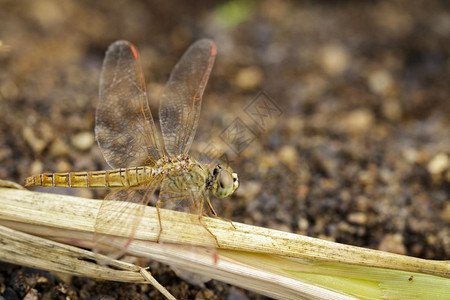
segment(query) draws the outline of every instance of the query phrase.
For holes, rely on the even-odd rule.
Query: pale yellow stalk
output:
[[[405,285],[417,295],[427,295],[439,298],[438,291],[450,292],[450,263],[446,261],[432,261],[330,242],[289,233],[234,222],[236,229],[232,228],[229,223],[206,217],[204,221],[217,238],[221,247],[216,257],[206,250],[191,251],[192,247],[182,248],[171,244],[209,245],[210,239],[201,225],[192,223],[193,216],[178,212],[162,210],[163,232],[160,239],[164,244],[154,243],[159,229],[156,212],[153,207],[146,207],[143,218],[135,235],[135,240],[128,249],[129,254],[151,258],[234,284],[277,298],[345,298],[353,296],[358,298],[397,297]],[[91,244],[96,215],[101,201],[53,194],[48,194],[9,189],[0,189],[0,223],[11,228],[60,241],[86,246]],[[81,276],[92,276],[75,273]]]

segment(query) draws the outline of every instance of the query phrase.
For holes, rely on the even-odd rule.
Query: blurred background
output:
[[[195,40],[206,37],[215,41],[218,51],[216,62],[204,97],[198,132],[192,149],[193,153],[201,153],[211,141],[223,148],[234,170],[239,174],[241,186],[232,198],[216,203],[220,215],[238,222],[268,227],[348,244],[430,259],[450,260],[450,4],[446,1],[277,1],[273,0],[189,1],[0,1],[0,178],[22,183],[25,177],[36,173],[108,169],[94,138],[94,119],[98,98],[98,82],[103,58],[108,45],[115,40],[124,39],[133,42],[140,51],[154,118],[157,118],[158,99],[171,70],[186,48]],[[0,285],[21,298],[26,284],[44,296],[87,299],[99,295],[120,298],[162,299],[161,295],[151,287],[74,278],[67,282],[54,278],[45,284],[24,283],[19,277],[22,267],[1,263],[0,268]],[[264,299],[258,295],[214,280],[199,288],[182,281],[166,266],[151,262],[150,267],[155,278],[179,299]],[[237,117],[247,136],[245,146],[235,150],[223,133],[234,125]],[[75,190],[59,188],[52,191],[87,197],[103,198],[107,191]],[[254,114],[255,103],[267,122],[260,126],[261,119]]]

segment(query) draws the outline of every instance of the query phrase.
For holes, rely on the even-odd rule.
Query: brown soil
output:
[[[218,56],[204,99],[200,124],[193,152],[201,152],[209,140],[225,145],[226,137],[222,132],[239,116],[250,143],[226,147],[228,160],[240,177],[241,187],[232,198],[216,204],[220,214],[236,221],[289,231],[343,243],[430,259],[450,260],[450,6],[447,1],[338,1],[306,2],[265,0],[254,3],[246,0],[212,3],[204,1],[55,1],[0,1],[0,178],[20,182],[27,176],[45,171],[96,170],[108,168],[93,138],[95,109],[98,102],[98,78],[105,51],[113,40],[127,39],[140,49],[149,92],[152,98],[153,116],[157,115],[157,99],[170,71],[185,49],[196,39],[208,37],[217,43]],[[0,294],[7,300],[26,296],[47,299],[162,299],[152,287],[73,278],[68,282],[48,273],[3,263],[0,267]],[[213,280],[200,289],[179,279],[168,267],[152,262],[150,266],[154,276],[176,296],[183,299],[265,299],[259,295]],[[254,99],[262,89],[273,102],[271,113],[262,119],[247,112],[255,112]],[[105,191],[54,189],[53,192],[100,198],[105,195]],[[269,111],[259,107],[260,113]]]

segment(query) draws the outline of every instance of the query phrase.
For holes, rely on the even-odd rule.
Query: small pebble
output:
[[[369,185],[373,184],[373,183],[375,179],[371,172],[365,171],[367,170],[363,170],[359,172],[358,177],[359,182],[363,185]]]
[[[375,119],[373,114],[370,110],[364,109],[356,109],[346,115],[342,121],[341,125],[345,131],[356,134],[360,133],[361,134],[366,132],[371,129],[374,123]]]
[[[361,212],[356,212],[348,215],[347,219],[350,223],[354,223],[359,225],[363,225],[366,224],[367,220],[367,215]]]
[[[0,161],[3,160],[9,159],[12,155],[13,153],[11,149],[9,148],[2,148],[4,149],[0,149]]]
[[[39,122],[38,128],[38,132],[39,134],[46,143],[48,143],[54,139],[54,127],[50,125],[46,122]]]
[[[32,149],[34,153],[39,154],[43,151],[42,150],[46,147],[46,142],[43,140],[37,137],[35,133],[31,127],[24,127],[22,131],[22,134],[24,138],[28,144]]]
[[[35,175],[35,174],[39,174],[43,172],[43,163],[41,161],[37,160],[36,160],[34,161],[33,161],[30,167],[30,174]]]
[[[57,162],[57,168],[58,172],[67,172],[71,171],[72,167],[72,165],[68,162],[64,160],[61,160]]]
[[[69,145],[62,140],[58,138],[51,144],[50,149],[50,151],[49,149],[51,155],[55,157],[60,156],[66,155],[69,151],[70,149]]]
[[[57,26],[61,25],[61,23],[65,21],[63,14],[61,10],[61,6],[55,2],[51,1],[35,1],[29,8],[30,12],[30,16],[43,28],[48,28]]]
[[[288,145],[284,146],[283,146],[278,153],[279,158],[281,162],[288,166],[295,164],[296,164],[298,157],[297,151],[296,151],[295,147]]]
[[[391,170],[387,168],[383,168],[379,170],[379,179],[381,179],[384,183],[388,183],[393,182],[394,178],[394,174],[393,174],[392,170]]]
[[[439,174],[446,170],[446,169],[450,167],[450,161],[449,157],[445,154],[443,153],[439,153],[431,159],[427,166],[428,171],[433,175]]]
[[[320,187],[324,190],[327,191],[336,189],[339,185],[338,186],[338,182],[332,179],[323,178],[319,180]]]
[[[309,187],[307,185],[303,184],[301,184],[297,189],[297,194],[300,199],[303,199],[308,195],[309,191]]]
[[[411,246],[411,251],[414,256],[418,256],[422,255],[421,253],[423,252],[423,248],[424,248],[422,244],[415,244]]]
[[[356,228],[348,223],[344,221],[340,221],[342,222],[339,222],[337,227],[340,232],[344,232],[348,233],[353,234],[356,232]]]
[[[258,157],[258,161],[259,169],[263,169],[270,168],[274,167],[278,162],[278,160],[276,156],[270,153],[266,155],[260,155],[262,156]]]
[[[250,199],[254,199],[256,195],[258,195],[261,190],[261,183],[257,181],[246,181],[241,183],[238,189],[236,190],[235,194],[240,197],[244,198],[246,200]]]
[[[352,199],[352,196],[349,190],[345,189],[344,189],[339,192],[339,197],[343,203],[348,204],[349,204]],[[358,205],[358,209],[360,209],[359,207]]]
[[[334,76],[342,74],[348,68],[349,62],[349,56],[347,50],[343,47],[339,45],[327,45],[322,49],[320,59],[320,63],[325,72],[329,74]]]
[[[38,300],[39,298],[39,294],[37,290],[33,288],[31,288],[31,290],[30,288],[25,296],[24,296],[23,300]]]
[[[263,80],[263,74],[261,70],[259,68],[255,67],[248,67],[241,70],[240,70],[235,79],[235,82],[238,87],[244,90],[250,90],[254,89],[259,86],[260,86]]]
[[[75,146],[77,149],[82,150],[87,150],[89,149],[93,146],[94,142],[94,136],[92,132],[88,131],[84,131],[72,136],[71,141],[74,147]]]
[[[443,210],[442,211],[440,215],[442,219],[446,222],[450,224],[450,198],[445,205]]]
[[[302,131],[305,125],[305,123],[303,119],[299,118],[288,118],[286,122],[287,124],[287,129],[291,132],[295,134],[297,134]]]
[[[418,159],[418,155],[419,155],[417,150],[413,148],[408,147],[404,147],[406,148],[402,149],[402,155],[405,160],[409,163],[411,164],[416,163]]]
[[[303,232],[306,232],[307,228],[308,230],[309,224],[309,223],[307,219],[305,218],[300,218],[297,223],[299,230]]]
[[[402,109],[399,103],[396,99],[392,99],[388,98],[389,99],[385,99],[382,103],[382,111],[384,116],[388,119],[392,121],[399,121],[402,115]]]
[[[432,235],[428,235],[427,234],[426,239],[428,243],[429,244],[433,245],[434,244],[437,242],[437,237],[435,235],[431,234]]]
[[[214,295],[214,292],[212,290],[208,289],[202,289],[196,294],[195,299],[196,300],[202,300],[209,299],[213,299]]]
[[[406,248],[403,242],[403,236],[400,234],[386,234],[381,241],[378,247],[379,250],[404,255],[406,254]]]
[[[368,80],[368,84],[371,90],[375,93],[381,95],[385,95],[393,85],[393,79],[391,74],[386,70],[379,70],[372,72],[369,76]]]
[[[0,94],[3,99],[14,99],[18,97],[20,91],[19,90],[16,84],[11,80],[4,80],[0,85]]]
[[[361,195],[356,197],[356,208],[361,211],[367,211],[370,206],[372,205],[372,201],[368,198],[365,196]],[[367,216],[366,217],[367,219]]]

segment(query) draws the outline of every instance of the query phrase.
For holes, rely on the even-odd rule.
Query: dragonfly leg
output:
[[[220,248],[220,246],[217,238],[209,229],[203,222],[203,218],[202,214],[198,214],[198,219],[199,221],[205,229],[215,240],[217,247]],[[204,197],[201,197],[200,205],[199,210],[199,212],[203,212],[204,201]],[[207,197],[208,201],[209,203],[209,199]]]
[[[155,205],[157,213],[158,221],[159,225],[159,229],[157,237],[156,242],[159,243],[159,241],[163,228],[162,230],[162,225],[160,213],[160,207],[163,202],[158,200]]]
[[[172,197],[168,199],[163,199],[163,197],[164,193],[161,192],[158,200],[155,205],[157,212],[158,221],[159,225],[159,231],[158,233],[156,242],[159,243],[159,241],[161,234],[163,230],[161,218],[160,213],[160,209],[165,202],[180,200],[184,199],[184,197],[180,196],[176,197]]]
[[[203,216],[199,215],[201,216],[198,216],[199,221],[201,224],[205,229],[215,240],[217,247],[220,248],[220,247],[217,237],[210,231],[206,225],[207,224],[204,224],[202,220]]]
[[[208,195],[206,195],[207,203],[208,207],[210,210],[213,216],[216,218],[226,222],[229,222],[231,226],[235,229],[236,229],[235,225],[233,223],[230,219],[223,218],[219,216],[218,215],[214,209]]]

